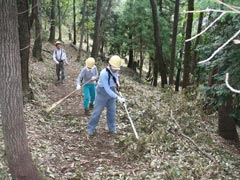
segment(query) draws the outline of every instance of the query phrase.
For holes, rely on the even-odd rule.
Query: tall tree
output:
[[[76,5],[75,0],[73,0],[73,32],[74,30],[73,37],[73,44],[76,45]]]
[[[42,179],[34,165],[32,159],[27,142],[26,129],[24,121],[23,112],[23,99],[21,77],[20,51],[19,42],[18,28],[17,1],[13,0],[2,0],[0,3],[0,25],[0,53],[1,51],[0,61],[0,110],[2,122],[4,141],[6,151],[5,151],[10,173],[13,178],[19,180],[40,180]]]
[[[189,42],[185,42],[185,46],[184,63],[183,78],[183,82],[182,87],[185,88],[190,84],[190,73],[191,53],[191,41],[187,41]],[[190,39],[192,34],[193,15],[192,13],[188,13],[187,23],[186,32],[186,39]],[[189,11],[193,11],[194,9],[194,0],[188,0],[188,9]]]
[[[94,34],[93,41],[93,45],[92,49],[91,56],[95,58],[98,56],[99,48],[99,44],[100,28],[101,18],[102,8],[103,0],[97,0],[97,7],[95,19]]]
[[[175,61],[176,53],[176,44],[178,28],[179,14],[179,8],[180,0],[175,0],[175,4],[174,17],[173,27],[172,40],[171,53],[170,66],[169,83],[171,85],[175,84],[174,83],[174,78],[173,80],[174,74]]]
[[[85,30],[85,22],[86,8],[87,0],[83,0],[82,13],[81,28],[80,42],[79,46],[79,50],[77,59],[80,60],[81,56],[82,47],[83,43],[83,41]]]
[[[56,10],[56,0],[51,0],[51,15],[50,20],[51,18],[50,22],[51,20],[50,33],[49,39],[48,41],[52,43],[56,42],[55,41],[55,25],[56,19],[55,17],[56,13],[55,8]]]
[[[157,86],[157,84],[158,70],[160,69],[161,79],[161,85],[163,88],[165,84],[167,84],[166,66],[163,58],[162,45],[161,39],[160,36],[160,28],[158,20],[157,8],[155,0],[150,0],[150,2],[152,9],[152,14],[154,29],[155,48],[155,57],[153,70],[153,74],[154,78],[153,83],[154,86]],[[160,64],[160,68],[159,67]]]
[[[61,22],[62,24],[61,19],[61,13],[60,0],[57,0],[58,14],[58,25],[59,33],[58,40],[60,40],[61,42],[62,38],[61,25],[62,25]]]
[[[233,99],[231,95],[227,97],[226,103],[220,106],[219,105],[218,112],[218,132],[220,136],[228,140],[233,140],[237,142],[239,142],[239,137],[236,128],[236,123],[234,118],[230,116],[233,111]]]
[[[34,6],[36,6],[33,11],[34,15],[35,25],[35,39],[33,48],[32,52],[33,56],[34,57],[41,61],[42,59],[43,61],[41,53],[42,51],[42,34],[41,36],[42,31],[41,14],[41,0],[34,0],[32,1]]]
[[[17,0],[18,16],[18,20],[19,26],[18,24],[19,38],[20,46],[21,64],[22,82],[22,86],[24,97],[26,100],[30,100],[33,98],[33,94],[31,89],[29,85],[29,62],[30,42],[30,32],[29,19],[29,15],[28,11],[29,7],[28,1],[18,0]]]

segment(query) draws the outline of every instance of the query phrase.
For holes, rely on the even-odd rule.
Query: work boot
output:
[[[91,115],[90,114],[88,109],[85,109],[85,113],[83,113],[87,116]]]
[[[89,110],[92,110],[94,107],[94,105],[92,104],[89,105]]]

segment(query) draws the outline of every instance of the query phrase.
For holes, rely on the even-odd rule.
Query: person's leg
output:
[[[95,105],[92,113],[88,124],[87,131],[89,135],[93,135],[95,131],[96,126],[97,126],[102,112],[106,104],[107,100],[106,96],[106,92],[103,91],[105,91],[104,88],[97,88],[97,93],[95,103]]]
[[[65,78],[65,73],[64,62],[61,63],[62,73],[62,77],[61,77],[63,81]]]
[[[84,102],[83,106],[84,104],[84,109],[87,110],[88,110],[89,106],[90,88],[88,85],[86,85],[83,87],[84,97]]]
[[[108,129],[110,133],[116,133],[116,99],[114,98],[110,98],[107,103],[106,105],[107,109],[107,121]]]
[[[60,78],[60,65],[58,64],[56,64],[56,69],[57,79],[59,82]]]
[[[90,89],[89,87],[90,93],[90,104],[94,105],[93,104],[95,99],[95,95],[96,89],[95,88],[95,84],[90,84]]]

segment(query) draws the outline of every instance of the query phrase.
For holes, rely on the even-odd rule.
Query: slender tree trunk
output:
[[[194,48],[193,58],[192,62],[191,73],[194,74],[194,72],[196,65],[198,61],[198,50],[196,50],[198,45],[200,42],[200,37],[199,35],[196,39],[195,44],[193,50]],[[202,26],[204,14],[202,11],[199,16],[198,27],[197,33],[200,33],[202,30]]]
[[[139,70],[139,72],[140,70],[139,75],[140,80],[142,76],[142,71],[144,60],[143,44],[142,36],[142,32],[141,34],[140,41],[140,59]]]
[[[62,37],[61,26],[62,22],[61,21],[61,13],[60,0],[58,0],[58,5],[57,3],[58,9],[58,23],[59,33],[58,40],[62,41]]]
[[[82,15],[81,26],[81,30],[80,41],[78,55],[77,60],[80,60],[81,57],[81,53],[83,44],[83,40],[85,31],[85,22],[86,8],[87,0],[83,0]]]
[[[180,0],[175,0],[175,7],[174,18],[173,29],[172,40],[171,53],[170,66],[169,83],[171,85],[175,84],[174,83],[174,68],[175,64],[176,50],[176,42],[178,29],[179,13],[179,8]]]
[[[23,112],[23,96],[21,78],[21,65],[18,29],[17,1],[11,0],[2,0],[0,4],[0,25],[0,53],[1,51],[0,61],[0,113],[2,124],[4,140],[6,157],[8,163],[9,171],[11,175],[14,179],[21,180],[42,180],[38,172],[33,163],[28,145],[26,133],[26,129],[24,121]]]
[[[28,1],[17,0],[18,12],[18,21],[19,25],[18,26],[20,47],[21,63],[22,83],[22,87],[23,91],[24,99],[29,100],[33,99],[33,93],[29,85],[29,65],[28,67],[29,62],[30,42],[30,33],[29,20],[29,16],[28,11],[26,12],[25,11],[29,9],[29,6]],[[23,12],[24,12],[26,13],[22,13]]]
[[[33,0],[35,5],[36,3],[37,5],[37,6],[34,11],[35,15],[34,14],[35,20],[35,40],[32,52],[33,56],[34,57],[41,61],[43,60],[42,57],[41,53],[42,51],[42,38],[41,34],[42,30],[41,17],[41,0]]]
[[[74,33],[73,40],[73,44],[76,45],[76,11],[75,0],[73,0],[73,29]]]
[[[50,16],[51,21],[50,34],[49,39],[48,41],[52,43],[56,42],[55,41],[55,18],[56,20],[55,16],[56,12],[55,14],[56,4],[56,0],[51,0],[51,18]]]
[[[190,69],[191,57],[191,41],[185,43],[185,47],[184,62],[183,82],[183,83],[182,87],[185,88],[190,84],[190,73],[191,67]],[[188,13],[187,23],[186,32],[186,39],[187,39],[191,38],[192,30],[193,19],[193,15],[192,13]],[[193,11],[194,9],[194,0],[188,0],[188,9],[189,11]]]
[[[153,71],[154,80],[153,82],[153,86],[157,86],[158,70],[160,69],[161,79],[161,85],[163,88],[165,84],[167,84],[166,66],[164,62],[162,50],[162,44],[160,36],[160,28],[158,20],[157,9],[156,3],[155,0],[150,0],[151,5],[152,9],[152,13],[154,29],[154,34],[156,50],[155,51],[155,57]],[[159,67],[160,64],[160,68]]]
[[[98,56],[99,48],[99,42],[100,30],[101,16],[102,8],[103,0],[97,0],[97,8],[95,20],[94,32],[93,43],[92,51],[91,56],[95,58]]]
[[[129,38],[129,43],[130,41],[129,48],[129,57],[128,68],[133,68],[134,58],[134,53],[132,43],[133,45],[132,39],[132,35],[130,31]]]
[[[233,140],[234,141],[239,142],[239,139],[238,134],[236,128],[236,123],[234,119],[229,115],[232,113],[233,109],[233,101],[232,96],[228,96],[230,97],[227,97],[227,103],[219,107],[218,112],[218,131],[219,135],[225,139],[229,140]]]

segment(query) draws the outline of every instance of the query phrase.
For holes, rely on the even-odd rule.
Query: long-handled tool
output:
[[[73,91],[58,101],[52,104],[50,107],[46,108],[45,112],[46,111],[48,113],[50,113],[55,107],[61,103],[66,99],[77,91],[79,91],[77,89]],[[90,80],[88,81],[82,85],[82,87],[86,85],[87,84],[93,80]]]
[[[127,108],[126,103],[123,104],[123,105],[127,114],[128,118],[130,122],[135,135],[136,139],[139,139],[139,137],[135,127],[131,118],[129,112]],[[119,93],[122,98],[122,95],[120,91]]]

